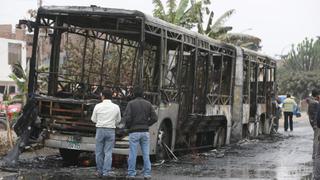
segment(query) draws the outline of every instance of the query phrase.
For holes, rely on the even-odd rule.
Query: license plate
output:
[[[81,137],[69,136],[67,140],[67,143],[68,149],[73,149],[78,150],[80,149],[80,145]]]

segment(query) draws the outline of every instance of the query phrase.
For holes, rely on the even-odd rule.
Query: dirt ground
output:
[[[176,179],[174,180],[195,179],[207,180],[216,179],[298,179],[311,179],[312,167],[312,147],[313,131],[309,124],[307,116],[304,113],[302,117],[294,119],[294,128],[293,132],[283,132],[283,121],[280,122],[280,126],[279,133],[271,136],[261,136],[255,139],[243,140],[236,144],[231,145],[215,150],[209,150],[202,152],[194,152],[184,155],[180,155],[178,161],[171,161],[160,164],[153,164],[153,179]],[[95,167],[69,166],[63,163],[61,158],[55,149],[44,148],[36,150],[31,150],[21,155],[18,167],[12,168],[0,168],[0,180],[5,179],[37,179],[41,180],[62,179],[95,179],[94,173]],[[126,164],[121,164],[113,169],[115,177],[110,179],[125,179],[126,169]],[[141,163],[137,168],[141,168]]]

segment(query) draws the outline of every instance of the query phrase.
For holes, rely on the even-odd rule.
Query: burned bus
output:
[[[158,115],[158,122],[150,128],[150,154],[164,157],[169,152],[181,151],[191,149],[217,147],[237,141],[244,137],[255,136],[262,133],[269,134],[272,126],[274,116],[272,108],[272,101],[276,88],[275,78],[276,64],[272,58],[243,48],[217,41],[208,37],[150,16],[138,11],[96,7],[77,7],[73,6],[67,7],[50,6],[39,8],[35,22],[23,21],[26,25],[33,29],[34,33],[32,56],[30,63],[28,92],[29,96],[23,115],[17,123],[14,128],[18,135],[29,134],[31,138],[36,139],[40,136],[44,137],[43,144],[48,147],[59,148],[63,158],[67,159],[76,158],[81,151],[95,151],[95,126],[90,119],[94,106],[100,102],[99,95],[102,90],[107,88],[113,91],[113,102],[118,104],[122,113],[128,102],[133,98],[132,88],[137,85],[143,86],[145,93],[145,98],[152,103]],[[114,154],[128,154],[128,137],[118,136],[114,149]],[[47,50],[47,55],[39,53]]]

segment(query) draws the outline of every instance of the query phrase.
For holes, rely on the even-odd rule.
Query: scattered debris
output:
[[[224,150],[220,150],[214,149],[208,152],[200,153],[199,156],[208,157],[221,158],[225,156],[225,152]]]
[[[290,135],[289,133],[285,134],[279,134],[266,139],[249,139],[242,141],[237,144],[228,145],[222,148],[214,149],[205,151],[196,150],[188,154],[178,156],[179,161],[171,160],[161,161],[153,164],[153,179],[202,179],[200,178],[209,179],[213,178],[222,179],[295,179],[311,179],[312,167],[311,155],[312,145],[312,131],[306,120],[306,127],[300,130],[298,129]],[[83,159],[83,163],[76,166],[72,166],[64,164],[57,150],[47,148],[23,153],[15,168],[5,167],[0,168],[0,177],[6,172],[10,175],[15,174],[12,179],[78,179],[94,179],[95,166],[85,167],[86,159]],[[125,179],[127,169],[126,165],[121,167],[116,167],[112,169],[114,173],[111,179]],[[143,164],[138,162],[137,166],[139,179],[141,179]]]
[[[244,139],[240,140],[237,144],[237,145],[241,145],[252,144],[259,142],[259,140],[257,139]]]
[[[162,165],[167,161],[163,160],[162,161],[155,163],[152,164],[152,166],[158,166]]]
[[[164,146],[166,150],[166,151],[168,154],[169,155],[170,154],[171,155],[173,160],[177,161],[179,159],[177,157],[165,143],[162,143],[162,146]]]

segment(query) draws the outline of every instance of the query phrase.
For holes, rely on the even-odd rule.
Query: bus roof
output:
[[[109,17],[114,17],[143,18],[146,24],[154,25],[177,33],[185,34],[213,44],[219,45],[226,48],[235,49],[236,46],[231,44],[219,41],[198,33],[170,23],[160,19],[151,16],[140,11],[135,10],[131,10],[112,8],[106,8],[95,6],[43,6],[38,9],[38,15],[43,16],[64,16],[68,15],[85,16],[83,17],[89,16],[98,18],[102,16]],[[248,54],[266,58],[270,60],[275,62],[274,58],[272,58],[261,53],[244,48],[241,49]],[[91,25],[93,24],[87,23]]]
[[[106,8],[94,6],[89,6],[91,7],[85,6],[44,6],[39,8],[38,13],[41,14],[61,15],[72,14],[76,15],[77,14],[81,15],[86,14],[91,15],[110,16],[110,15],[114,16],[131,17],[139,17],[144,18],[146,23],[153,24],[155,24],[159,26],[168,28],[173,29],[176,31],[187,34],[199,37],[208,41],[213,41],[217,43],[223,43],[223,42],[210,38],[207,36],[198,33],[173,24],[152,16],[136,10],[131,10],[112,8]]]
[[[144,19],[146,24],[151,24],[156,25],[159,27],[165,28],[179,33],[183,33],[191,36],[196,37],[209,42],[231,46],[232,45],[216,40],[204,35],[198,33],[170,23],[136,10],[131,10],[111,8],[106,8],[94,6],[43,6],[38,9],[38,14],[44,16],[51,16],[49,15],[57,16],[62,15],[60,16],[69,15],[90,15],[98,17],[98,16],[129,17],[133,18],[140,17]]]

